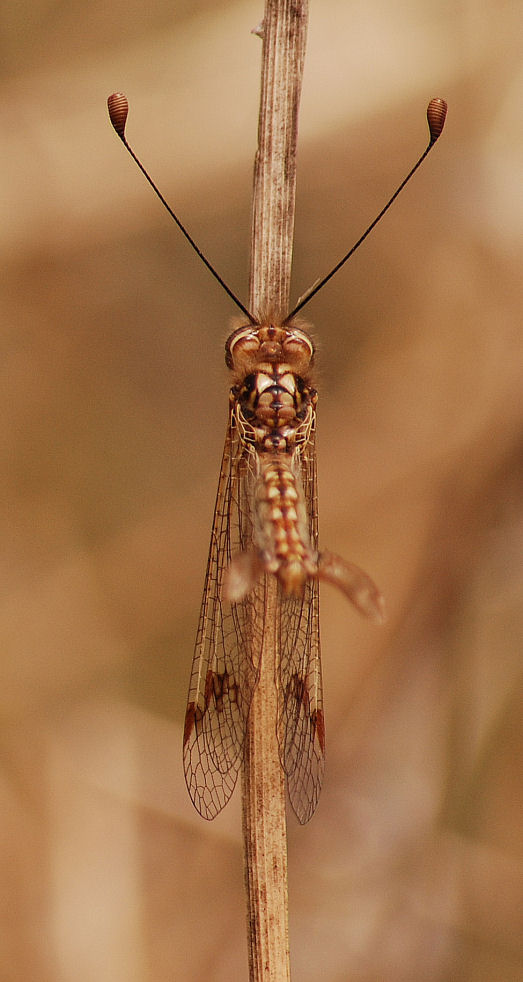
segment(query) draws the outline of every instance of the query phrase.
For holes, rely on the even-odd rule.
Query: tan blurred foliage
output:
[[[199,242],[240,296],[246,297],[251,176],[256,130],[259,40],[248,33],[261,19],[260,3],[15,4],[3,12],[2,141],[2,368],[3,467],[1,632],[2,636],[2,899],[0,977],[7,982],[164,982],[218,982],[247,976],[238,799],[210,826],[193,812],[182,781],[180,735],[227,405],[222,345],[233,309],[183,242],[125,154],[106,120],[105,98],[118,88],[131,100],[128,137]],[[379,229],[308,311],[321,346],[319,428],[321,542],[368,569],[386,594],[389,618],[384,630],[361,622],[336,594],[324,591],[322,622],[328,741],[327,780],[318,813],[305,830],[289,822],[292,954],[295,980],[339,982],[510,982],[523,977],[522,929],[523,885],[521,738],[523,336],[520,257],[523,244],[522,15],[519,3],[313,3],[301,125],[294,297],[356,240],[425,146],[425,104],[436,94],[449,100],[449,120],[441,142]]]

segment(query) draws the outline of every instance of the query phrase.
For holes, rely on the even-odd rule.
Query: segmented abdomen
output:
[[[287,595],[301,595],[307,578],[317,573],[317,558],[311,547],[303,489],[299,475],[293,465],[293,456],[288,454],[261,454],[259,477],[255,494],[255,536],[265,570],[276,575]]]

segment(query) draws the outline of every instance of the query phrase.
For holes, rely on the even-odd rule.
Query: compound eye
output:
[[[291,364],[300,366],[300,368],[309,366],[312,362],[314,354],[314,347],[312,342],[309,337],[301,333],[293,332],[285,341],[285,356]]]
[[[257,331],[253,331],[252,327],[243,327],[232,333],[228,339],[225,346],[225,360],[228,368],[233,368],[236,360],[251,356],[259,350],[259,341]]]

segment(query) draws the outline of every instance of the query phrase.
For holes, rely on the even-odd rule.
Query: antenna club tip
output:
[[[118,136],[123,140],[125,139],[125,128],[128,112],[128,101],[125,95],[121,91],[110,95],[107,101],[110,120]]]
[[[444,126],[447,112],[447,102],[443,99],[438,97],[432,99],[429,103],[427,109],[427,118],[430,134],[431,143],[434,143],[440,136]]]

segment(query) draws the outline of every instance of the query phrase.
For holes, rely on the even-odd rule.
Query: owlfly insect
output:
[[[281,764],[285,772],[291,805],[300,823],[309,821],[317,805],[324,772],[325,740],[320,653],[319,610],[319,581],[336,585],[361,613],[379,621],[383,615],[383,598],[368,574],[331,552],[319,551],[315,438],[317,393],[313,385],[314,345],[306,328],[295,317],[350,257],[376,225],[425,158],[443,129],[447,106],[441,98],[430,101],[427,112],[431,140],[425,151],[374,221],[345,256],[304,294],[292,312],[281,318],[268,310],[255,317],[237,298],[196,245],[141,164],[124,137],[128,108],[126,97],[117,92],[108,99],[111,122],[130,153],[190,244],[242,313],[242,322],[227,338],[224,358],[231,375],[227,426],[184,726],[183,751],[186,784],[197,811],[208,820],[219,814],[233,793],[241,763],[249,710],[259,674],[268,577],[276,577],[278,588],[276,635],[279,654],[277,731]]]

